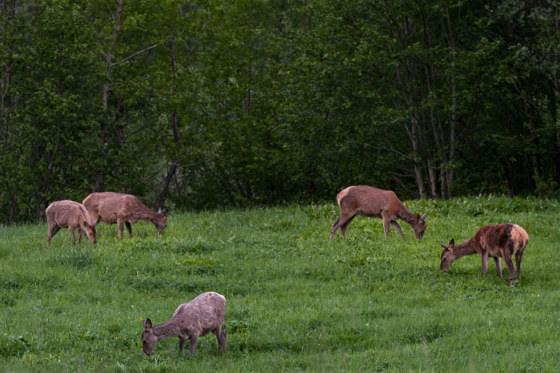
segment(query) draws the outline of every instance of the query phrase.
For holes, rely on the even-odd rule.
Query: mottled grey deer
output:
[[[165,338],[174,337],[178,337],[179,341],[179,352],[183,351],[186,340],[190,339],[190,355],[194,355],[199,337],[203,336],[211,332],[216,335],[218,350],[218,354],[222,351],[226,351],[226,334],[222,329],[222,325],[224,321],[226,302],[225,297],[215,292],[207,292],[201,294],[197,297],[188,303],[180,305],[176,310],[172,318],[163,324],[153,326],[150,318],[146,318],[144,325],[145,330],[142,335],[143,351],[147,356],[151,354],[157,342]]]

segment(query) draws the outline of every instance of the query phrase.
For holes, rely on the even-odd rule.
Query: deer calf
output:
[[[521,271],[521,263],[524,251],[529,239],[527,232],[520,226],[516,224],[507,223],[503,224],[482,226],[474,236],[456,247],[452,238],[448,247],[441,243],[440,244],[442,248],[440,270],[447,271],[451,266],[454,260],[467,255],[478,254],[482,257],[482,275],[485,276],[487,272],[489,257],[493,257],[495,262],[498,275],[503,279],[500,258],[504,258],[510,277],[508,286],[512,286],[514,275],[513,256],[515,256],[516,262],[516,277],[519,282]]]
[[[342,236],[346,238],[346,230],[353,218],[357,215],[382,218],[385,237],[388,237],[390,226],[397,230],[403,240],[404,238],[401,227],[395,220],[398,218],[406,222],[413,228],[416,239],[421,240],[426,228],[425,219],[428,213],[426,212],[421,216],[412,214],[397,197],[395,193],[391,191],[378,189],[370,186],[351,186],[338,193],[337,200],[340,210],[340,216],[332,226],[331,235],[331,241],[339,228],[340,228]]]
[[[146,318],[144,325],[145,330],[142,335],[143,351],[147,356],[151,354],[157,342],[165,338],[172,337],[178,337],[179,341],[179,351],[183,352],[186,339],[190,339],[190,355],[194,355],[199,337],[203,336],[211,332],[216,335],[218,349],[218,353],[226,350],[226,333],[221,329],[224,319],[226,300],[224,296],[214,292],[207,292],[201,294],[190,302],[179,306],[174,313],[173,317],[165,323],[159,325],[153,326],[150,318]]]
[[[82,234],[86,235],[92,243],[96,244],[96,235],[95,222],[91,223],[89,215],[83,205],[77,202],[66,200],[52,202],[46,209],[46,214],[48,226],[47,243],[49,246],[52,239],[57,232],[62,228],[68,228],[69,233],[73,244],[75,244],[75,236],[74,231],[77,227],[79,235],[78,242],[81,244]]]

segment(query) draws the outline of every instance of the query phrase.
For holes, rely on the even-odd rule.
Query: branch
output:
[[[121,64],[137,56],[159,46],[159,44],[154,44],[144,49],[134,53],[117,62],[111,63],[110,65],[111,67],[114,66]]]
[[[398,150],[391,146],[371,146],[368,148],[370,148],[381,151],[388,151],[399,155],[406,159],[411,160],[413,159],[410,156],[410,155]]]

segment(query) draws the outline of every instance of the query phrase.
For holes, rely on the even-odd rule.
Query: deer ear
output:
[[[157,212],[157,213],[161,215],[162,213],[162,208],[160,207]]]
[[[427,216],[428,212],[427,211],[422,215],[421,220],[425,220],[425,219]]]
[[[454,239],[451,239],[450,243],[449,241],[449,247],[450,249],[454,247]]]
[[[152,323],[150,319],[151,318],[146,318],[144,321],[143,325],[146,330],[152,328]]]
[[[443,244],[444,243],[439,242],[439,245],[445,250],[449,249],[448,248],[448,247]]]

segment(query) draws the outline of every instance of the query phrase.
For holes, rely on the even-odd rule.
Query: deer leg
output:
[[[47,244],[50,245],[52,239],[55,235],[60,229],[60,227],[56,225],[49,225],[48,229],[47,240]]]
[[[516,263],[516,277],[518,281],[519,281],[521,273],[521,264],[523,253],[523,251],[519,251],[515,253]]]
[[[217,352],[219,355],[221,348],[221,334],[219,329],[218,329],[211,331],[215,334],[217,343]]]
[[[342,225],[341,229],[341,233],[344,239],[345,237],[346,239],[346,231],[348,227],[352,220],[353,220],[354,216],[352,216]]]
[[[348,216],[344,214],[341,214],[337,221],[333,224],[331,232],[331,240],[332,240],[335,234],[336,230],[338,230],[342,226],[341,233],[344,239],[345,237],[345,232],[348,225],[353,218],[353,216]]]
[[[182,353],[184,349],[186,339],[185,339],[180,336],[178,337],[179,343],[179,352]]]
[[[75,243],[75,231],[74,233],[75,227],[73,226],[69,226],[68,229],[71,239],[72,243],[73,246]]]
[[[514,270],[512,258],[511,254],[508,253],[504,255],[504,260],[510,276],[509,285],[511,287],[513,282],[514,274]]]
[[[403,240],[405,240],[404,236],[402,232],[402,230],[399,224],[395,221],[391,221],[390,224],[390,225],[394,227],[394,228],[400,235]]]
[[[217,348],[217,353],[220,354],[221,352],[226,350],[226,333],[221,330],[221,327],[217,329],[212,332],[216,335],[218,350]]]
[[[132,233],[131,224],[130,222],[125,222],[126,228],[130,239],[132,237]]]
[[[197,344],[198,339],[198,335],[194,334],[196,335],[192,335],[190,339],[190,355],[193,356],[195,352]]]
[[[340,222],[340,217],[339,217],[332,226],[330,239],[332,240],[335,234],[335,233],[339,226],[338,227],[339,220]]]
[[[482,262],[482,276],[485,277],[487,272],[489,255],[486,251],[486,253],[481,254]]]
[[[120,218],[117,218],[117,222],[119,238],[123,239],[122,238],[124,225],[124,220]]]
[[[497,273],[500,278],[503,278],[502,272],[501,261],[499,257],[494,257],[494,260],[496,265]]]
[[[383,224],[384,234],[386,239],[388,236],[391,222],[390,217],[386,216],[387,215],[382,215]]]
[[[84,231],[80,228],[82,227],[78,227],[78,243],[81,244],[82,236]]]
[[[221,349],[222,347],[222,352],[225,352],[227,348],[227,335],[222,329],[220,332],[222,339],[222,344]]]

